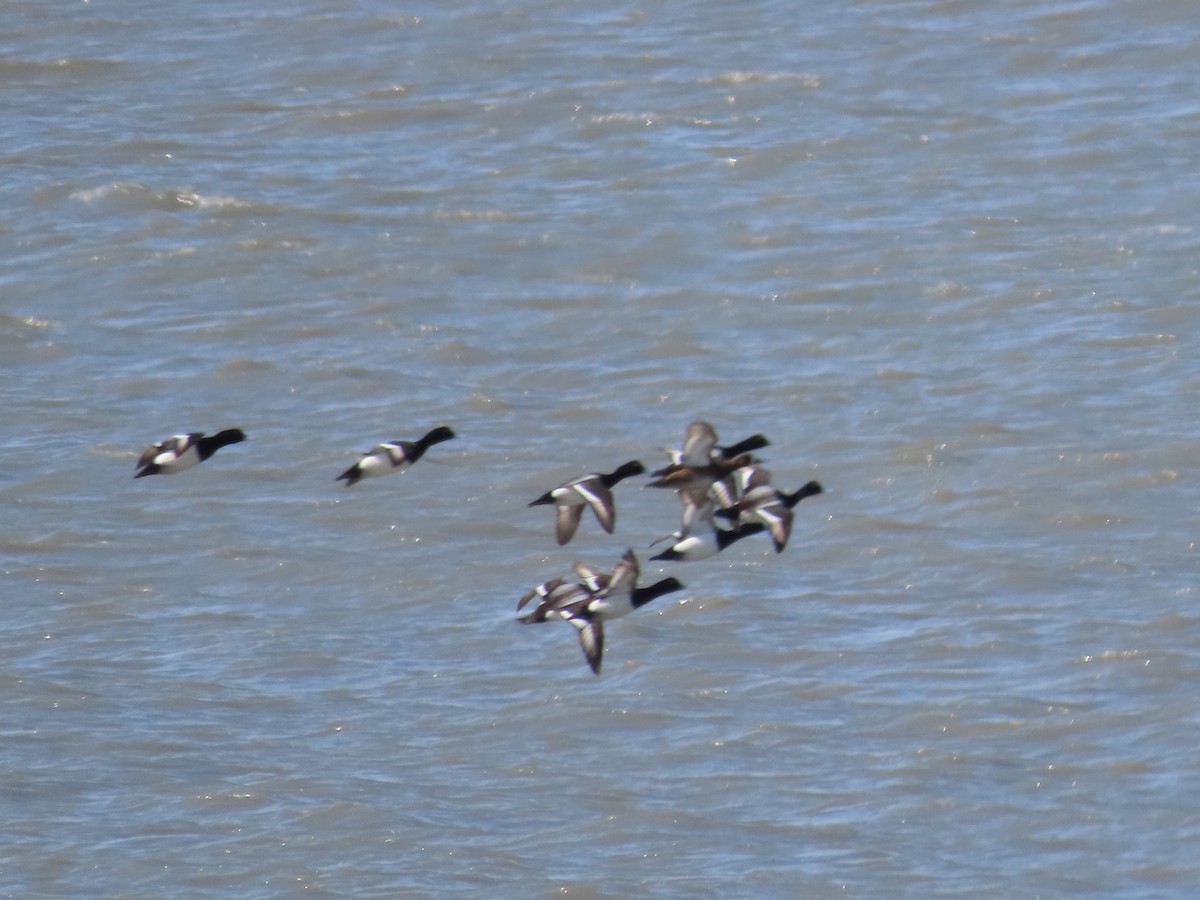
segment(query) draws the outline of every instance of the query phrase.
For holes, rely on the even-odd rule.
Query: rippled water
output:
[[[83,4],[9,3],[0,24],[0,93],[7,111],[0,186],[1,570],[0,892],[9,897],[320,896],[686,897],[1191,895],[1198,878],[1200,612],[1196,612],[1200,371],[1196,180],[1200,33],[1190,4],[1091,2],[622,3],[298,4],[277,8],[227,1],[165,8],[95,0]],[[656,466],[693,418],[709,418],[728,442],[761,430],[773,441],[764,456],[781,487],[819,478],[827,492],[802,504],[787,552],[750,539],[705,562],[653,565],[645,545],[677,526],[678,504],[634,479],[617,486],[618,531],[609,537],[588,517],[570,546],[555,546],[551,512],[525,504],[563,479],[637,458]],[[609,627],[603,676],[588,672],[570,627],[516,625],[516,598],[581,559],[608,567],[632,545],[649,580],[673,573],[688,587]],[[136,454],[166,434],[232,426],[251,436],[186,474],[133,481]],[[376,441],[416,437],[443,421],[459,433],[405,474],[344,489],[333,478]]]

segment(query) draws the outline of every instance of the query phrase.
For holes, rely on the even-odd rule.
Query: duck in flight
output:
[[[173,474],[191,468],[206,460],[222,447],[246,440],[244,432],[238,428],[231,428],[209,436],[202,432],[175,435],[151,446],[142,453],[136,464],[135,478],[158,474]]]
[[[663,448],[670,461],[668,466],[650,474],[657,477],[664,475],[673,467],[681,466],[696,467],[705,466],[717,460],[729,460],[769,445],[768,439],[763,434],[755,434],[730,446],[717,446],[718,436],[712,425],[705,421],[694,421],[686,428],[683,446],[679,449]]]
[[[781,552],[786,546],[792,529],[795,506],[803,499],[823,493],[823,487],[816,481],[810,481],[797,490],[790,492],[781,492],[771,484],[769,472],[761,467],[753,466],[739,471],[741,494],[736,501],[716,511],[716,515],[744,525],[757,522],[762,524],[769,530],[776,552]]]
[[[455,434],[448,426],[438,426],[416,441],[397,440],[378,444],[365,454],[353,465],[335,479],[338,481],[345,480],[348,487],[367,477],[376,477],[404,470],[421,458],[430,446],[455,438]]]
[[[604,532],[612,534],[615,526],[616,512],[611,489],[623,479],[644,473],[645,469],[641,462],[634,460],[625,463],[612,472],[606,474],[592,473],[565,483],[547,492],[528,504],[529,506],[552,505],[556,506],[556,538],[560,546],[569,542],[577,530],[585,507],[591,507]]]
[[[638,588],[639,564],[633,550],[629,548],[610,574],[600,571],[580,562],[575,563],[576,574],[582,579],[581,583],[573,583],[561,578],[540,585],[524,595],[518,605],[518,611],[536,597],[540,598],[536,608],[519,619],[524,625],[556,619],[568,621],[576,628],[582,651],[592,671],[599,676],[604,652],[604,622],[623,617],[663,595],[682,589],[684,585],[671,576],[648,586]]]
[[[691,524],[654,544],[668,539],[672,542],[670,548],[650,558],[657,561],[693,561],[708,558],[715,555],[737,541],[765,530],[767,526],[759,521],[738,524],[730,529],[717,528],[714,521],[715,506],[712,500],[695,508]]]

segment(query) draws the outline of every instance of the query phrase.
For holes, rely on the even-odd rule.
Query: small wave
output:
[[[221,365],[216,371],[214,377],[217,381],[236,380],[247,377],[256,377],[275,370],[276,366],[268,361],[243,357],[230,360]]]
[[[21,333],[31,330],[51,328],[54,323],[50,320],[34,316],[16,316],[0,313],[0,333]]]
[[[321,243],[315,238],[303,235],[294,234],[284,236],[248,239],[237,242],[237,249],[245,251],[284,251],[307,250]]]
[[[702,80],[702,83],[735,86],[757,83],[786,82],[805,89],[816,89],[822,86],[820,76],[809,73],[781,72],[766,72],[743,70],[731,70]]]
[[[1168,223],[1158,224],[1134,228],[1133,233],[1141,235],[1163,236],[1180,235],[1189,235],[1193,233],[1194,229],[1188,226]]]
[[[186,189],[154,189],[136,182],[112,182],[93,187],[74,190],[67,195],[70,200],[91,205],[109,204],[133,210],[179,211],[192,209],[210,212],[251,212],[260,214],[272,212],[271,206],[228,195],[216,194],[209,195]]]
[[[529,221],[528,217],[497,209],[482,209],[478,210],[460,209],[458,210],[440,210],[434,214],[434,219],[445,220],[514,222]]]
[[[1131,335],[1120,337],[1091,339],[1088,344],[1095,347],[1128,348],[1135,348],[1153,346],[1173,342],[1177,339],[1175,335],[1170,333],[1156,333],[1152,334]]]
[[[123,64],[114,61],[90,58],[61,58],[52,60],[26,60],[16,59],[0,60],[0,80],[42,75],[62,75],[70,77],[77,77],[81,75],[91,75],[117,69]]]
[[[1101,662],[1128,660],[1144,660],[1146,656],[1145,652],[1139,649],[1129,650],[1110,650],[1102,651],[1092,654],[1085,654],[1078,658],[1079,662],[1086,664]]]

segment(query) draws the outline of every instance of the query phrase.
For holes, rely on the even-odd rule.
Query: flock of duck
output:
[[[793,492],[780,491],[771,484],[771,475],[751,453],[770,444],[760,433],[728,446],[720,446],[714,426],[699,420],[688,425],[681,449],[665,449],[670,463],[651,473],[650,487],[673,490],[684,507],[680,529],[650,544],[669,542],[668,548],[649,558],[658,561],[690,561],[708,558],[745,537],[767,531],[777,552],[784,550],[791,533],[795,506],[802,500],[822,492],[821,484],[812,480]],[[517,617],[524,625],[562,619],[576,627],[582,651],[592,671],[599,675],[604,651],[604,623],[626,615],[659,597],[685,588],[675,577],[667,577],[647,586],[639,586],[640,563],[631,547],[608,573],[578,561],[574,565],[575,578],[553,578],[528,591],[517,603],[518,613],[536,599],[533,609]],[[613,489],[621,480],[646,473],[642,462],[632,459],[608,474],[594,473],[571,480],[537,497],[528,506],[554,506],[556,539],[561,547],[575,535],[586,509],[590,508],[606,534],[614,532],[616,517]],[[242,429],[232,428],[210,435],[199,433],[175,435],[146,449],[138,459],[134,477],[182,472],[210,458],[218,449],[247,439]],[[362,480],[404,470],[420,459],[431,446],[457,437],[443,424],[414,441],[398,440],[378,444],[335,479],[351,486]]]

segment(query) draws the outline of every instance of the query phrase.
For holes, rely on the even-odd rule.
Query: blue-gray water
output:
[[[0,568],[0,893],[9,897],[1056,897],[1190,897],[1200,879],[1200,639],[1199,210],[1200,28],[1190,2],[618,2],[175,4],[24,1],[0,8],[0,200]],[[695,564],[643,564],[646,579],[676,574],[688,587],[611,626],[602,677],[590,674],[568,625],[517,626],[516,599],[578,558],[605,566],[676,527],[679,504],[635,479],[617,486],[617,533],[605,536],[589,515],[570,546],[555,546],[551,512],[525,504],[563,479],[637,458],[656,466],[694,418],[709,418],[727,441],[766,432],[766,462],[783,488],[819,478],[828,492],[801,505],[786,553],[751,539]],[[136,453],[169,433],[237,426],[251,437],[185,474],[133,481]],[[377,440],[414,437],[444,421],[459,433],[407,473],[344,489],[333,478]]]

